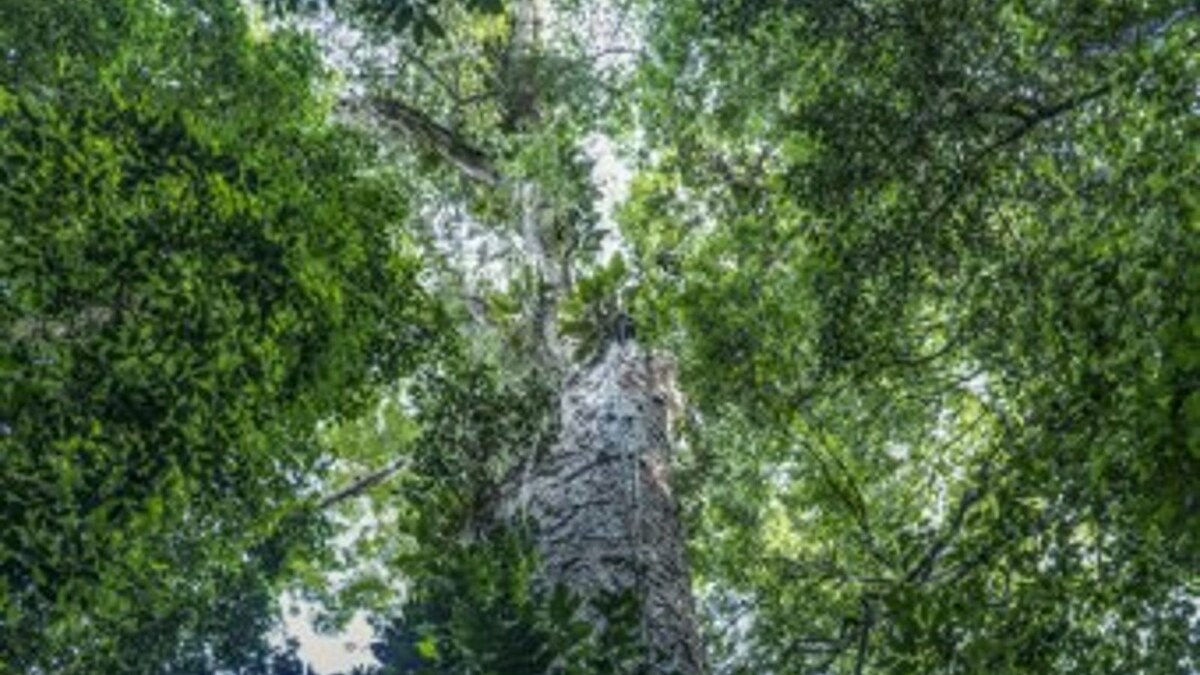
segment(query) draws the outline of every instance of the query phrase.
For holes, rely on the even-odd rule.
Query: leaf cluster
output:
[[[638,602],[631,594],[598,597],[589,604],[603,619],[603,627],[582,617],[583,601],[561,586],[543,591],[536,578],[536,561],[529,538],[514,530],[494,533],[489,539],[442,550],[436,572],[421,578],[403,615],[389,625],[373,648],[383,666],[378,675],[425,675],[475,673],[482,675],[553,672],[568,675],[631,675],[642,672],[642,653],[637,640]]]
[[[407,210],[405,196],[392,185],[361,176],[371,151],[360,139],[322,126],[324,109],[311,92],[318,60],[307,44],[287,36],[261,41],[252,37],[237,2],[9,2],[0,3],[6,57],[0,67],[0,279],[1,344],[0,492],[0,656],[5,668],[23,672],[148,672],[170,658],[180,638],[215,628],[207,609],[242,591],[263,594],[294,555],[318,542],[315,522],[301,508],[322,457],[313,432],[319,419],[354,412],[367,400],[369,385],[410,367],[439,331],[436,308],[417,285],[418,261],[396,225]]]

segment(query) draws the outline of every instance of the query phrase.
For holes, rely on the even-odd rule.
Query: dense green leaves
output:
[[[1200,386],[1195,369],[1179,360],[1179,327],[1196,315],[1197,220],[1196,19],[1193,9],[1168,3],[880,3],[681,3],[661,12],[659,63],[645,72],[645,99],[662,160],[637,182],[626,222],[655,281],[641,308],[661,336],[682,348],[689,390],[706,415],[697,437],[693,531],[702,575],[722,591],[713,600],[719,622],[739,605],[751,618],[726,646],[734,669],[808,672],[1173,672],[1194,652],[1198,506],[1187,482],[1200,471],[1185,406]]]
[[[272,654],[264,639],[279,583],[290,574],[319,587],[333,559],[374,555],[383,566],[336,589],[342,615],[403,585],[411,601],[378,645],[386,673],[539,672],[552,662],[580,673],[633,672],[628,599],[613,599],[614,630],[594,635],[573,621],[574,599],[536,586],[528,542],[501,527],[495,512],[506,483],[557,438],[555,377],[530,365],[547,312],[580,360],[589,356],[624,310],[635,314],[641,336],[677,352],[691,405],[679,484],[713,661],[720,673],[1178,673],[1196,669],[1200,547],[1200,152],[1198,12],[1185,2],[1046,2],[694,0],[646,3],[645,58],[631,87],[579,60],[581,50],[528,48],[514,36],[516,3],[343,0],[326,4],[394,41],[395,57],[364,90],[423,121],[384,145],[395,170],[369,172],[380,146],[328,124],[317,49],[292,34],[249,25],[235,0],[0,1],[0,672],[299,672],[293,653]],[[497,275],[443,264],[419,285],[416,239],[401,226],[415,198],[432,213],[467,214],[499,242],[520,237],[555,265],[513,259]],[[582,142],[598,129],[625,133],[638,158],[617,254],[603,265],[597,190]],[[315,491],[392,463],[399,468],[372,504],[368,536],[339,558],[328,551],[333,529],[313,507]],[[454,149],[502,177],[483,186],[455,177],[443,160]],[[427,290],[436,285],[463,306],[454,346]],[[527,232],[520,185],[537,189],[546,231]],[[321,3],[280,0],[265,5],[290,12]]]
[[[504,0],[463,0],[457,3],[441,2],[437,0],[261,0],[267,8],[278,13],[312,12],[328,7],[354,17],[373,30],[410,37],[417,43],[445,37],[444,19],[439,16],[439,9],[444,9],[444,5],[461,5],[471,11],[487,14],[498,14],[504,7]]]
[[[406,202],[394,186],[356,176],[368,154],[362,141],[322,127],[322,110],[311,93],[316,58],[310,47],[288,36],[258,42],[234,2],[27,3],[0,2],[6,58],[0,69],[0,218],[3,337],[3,409],[0,575],[0,658],[14,671],[92,672],[152,670],[175,649],[172,637],[203,629],[203,607],[237,591],[229,584],[247,574],[270,581],[288,556],[265,553],[304,541],[286,533],[314,479],[320,454],[312,436],[318,419],[357,409],[369,385],[407,368],[436,327],[430,305],[415,284],[417,265],[397,226]]]
[[[538,588],[535,579],[536,561],[525,538],[509,532],[466,546],[445,547],[435,574],[420,577],[421,585],[400,619],[393,622],[373,647],[382,665],[378,675],[429,675],[560,672],[566,675],[634,675],[641,672],[642,650],[637,641],[638,615],[636,598],[629,595],[600,598],[593,603],[606,618],[605,630],[600,630],[579,616],[580,601],[560,586],[550,590]]]

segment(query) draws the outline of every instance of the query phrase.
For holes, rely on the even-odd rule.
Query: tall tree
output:
[[[563,591],[580,603],[565,619],[591,631],[549,663],[586,672],[701,673],[705,663],[692,603],[684,539],[670,482],[673,407],[677,397],[670,360],[640,346],[620,305],[621,264],[599,265],[596,195],[582,143],[596,128],[600,105],[595,92],[608,84],[592,65],[563,43],[569,38],[560,6],[555,15],[549,2],[526,0],[507,4],[417,5],[363,2],[339,5],[347,17],[367,17],[365,25],[390,32],[395,72],[352,95],[345,107],[396,133],[443,165],[428,200],[441,208],[467,203],[468,216],[497,232],[517,261],[491,278],[472,278],[470,268],[448,281],[450,292],[464,296],[464,313],[480,341],[499,341],[501,378],[523,372],[544,394],[535,435],[497,440],[464,463],[475,492],[455,523],[442,508],[438,530],[483,545],[500,528],[527,529],[527,543],[536,561],[530,592],[547,604]],[[445,611],[428,636],[438,648],[442,669],[470,669],[467,653],[488,651],[445,626],[460,626],[461,616]],[[632,601],[635,654],[600,667],[593,657],[597,645],[629,627],[614,616]],[[442,399],[415,403],[427,413],[448,404],[458,429],[480,412],[478,398],[456,401]],[[426,437],[438,455],[434,473],[446,470],[446,457],[463,454],[464,433],[446,435]]]
[[[1188,667],[1195,647],[1196,504],[1186,477],[1195,474],[1194,288],[1196,13],[1183,3],[649,2],[644,34],[650,45],[625,131],[645,157],[621,223],[635,260],[605,268],[577,264],[592,233],[571,218],[589,198],[573,162],[583,133],[605,114],[605,80],[552,52],[530,59],[526,10],[514,6],[496,33],[442,4],[429,16],[438,36],[402,59],[408,99],[376,102],[374,109],[467,178],[471,218],[509,226],[529,264],[506,288],[463,275],[464,313],[501,324],[499,332],[547,376],[544,386],[565,415],[532,468],[519,434],[503,441],[536,522],[573,524],[561,537],[532,541],[545,569],[585,595],[597,572],[619,588],[621,572],[588,562],[605,549],[627,560],[606,536],[629,537],[616,486],[563,448],[597,462],[647,429],[606,431],[639,396],[589,397],[573,388],[630,368],[609,341],[623,311],[632,311],[641,338],[674,348],[693,407],[681,483],[709,641],[722,672],[1169,672]],[[464,668],[472,646],[501,650],[462,605],[427,609],[412,618],[435,616],[424,651],[466,640],[452,662]],[[577,378],[560,379],[562,334],[588,358]],[[470,500],[489,517],[510,502],[509,481],[491,476],[498,494]],[[568,498],[593,498],[591,511],[554,508]],[[652,494],[650,472],[629,483],[629,493]],[[502,350],[501,373],[523,362]],[[656,553],[672,560],[669,534]],[[479,588],[462,579],[443,588]]]
[[[7,666],[38,672],[289,671],[291,655],[268,656],[258,632],[280,579],[341,574],[327,600],[339,611],[369,603],[378,611],[382,673],[1188,673],[1197,666],[1198,508],[1191,479],[1200,472],[1200,249],[1197,245],[1198,11],[1183,2],[955,2],[944,0],[580,2],[541,0],[266,0],[274,8],[324,7],[311,22],[340,77],[314,91],[318,52],[294,37],[250,30],[234,0],[52,4],[3,0],[2,139],[5,319],[3,445],[0,652]],[[625,147],[635,178],[615,236],[607,232],[588,152],[599,131]],[[354,548],[329,545],[338,520],[358,516]],[[633,26],[634,40],[586,44],[597,28]],[[362,61],[344,51],[355,26],[373,38]],[[230,611],[254,630],[234,632],[211,613]],[[325,98],[358,133],[330,125]],[[417,342],[442,337],[432,358]],[[356,554],[384,563],[354,570]]]

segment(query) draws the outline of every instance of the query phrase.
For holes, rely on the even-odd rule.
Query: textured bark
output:
[[[677,407],[673,362],[646,353],[633,342],[613,341],[603,354],[566,381],[561,400],[562,432],[558,445],[532,469],[508,508],[524,515],[532,526],[542,565],[542,581],[549,586],[561,583],[585,600],[602,594],[632,592],[642,605],[640,633],[646,648],[648,673],[694,675],[707,671],[696,626],[682,529],[670,484],[671,449],[670,426]],[[602,628],[604,618],[585,604],[584,618]]]

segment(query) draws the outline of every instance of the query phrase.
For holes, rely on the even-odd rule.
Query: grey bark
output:
[[[695,618],[683,532],[671,486],[671,422],[677,411],[678,393],[674,387],[674,366],[670,360],[647,353],[634,342],[612,341],[604,353],[566,380],[561,399],[561,440],[546,457],[541,458],[506,505],[509,517],[524,516],[532,528],[541,564],[542,583],[548,587],[560,584],[585,600],[582,618],[603,629],[605,619],[585,601],[609,593],[632,592],[641,606],[641,632],[649,674],[696,675],[707,671]]]
[[[708,671],[694,612],[684,535],[671,485],[671,426],[680,409],[671,361],[644,351],[627,335],[612,338],[599,355],[563,381],[560,403],[561,435],[547,456],[529,459],[516,482],[504,486],[498,513],[501,521],[523,520],[531,525],[541,564],[539,583],[547,589],[561,584],[585,601],[581,618],[603,630],[606,618],[589,602],[603,595],[631,593],[640,604],[640,635],[645,651],[645,672],[655,675],[701,675]],[[395,98],[374,101],[374,111],[435,152],[468,177],[512,192],[525,258],[538,284],[528,315],[536,362],[556,380],[565,369],[564,349],[557,331],[558,304],[570,285],[569,251],[550,251],[545,240],[553,225],[551,198],[535,180],[505,179],[488,156],[457,133]],[[512,10],[512,41],[507,61],[506,123],[515,131],[536,127],[544,102],[536,75],[545,40],[545,0],[516,0]]]

